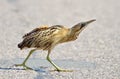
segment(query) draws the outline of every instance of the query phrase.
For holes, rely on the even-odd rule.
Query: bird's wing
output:
[[[48,49],[53,42],[54,38],[53,40],[54,35],[56,35],[62,28],[62,26],[58,25],[54,26],[48,27],[43,27],[37,28],[35,29],[23,36],[24,39],[21,45],[22,47],[20,48],[29,47],[30,48],[31,47],[35,47],[46,50],[47,49]]]
[[[41,27],[33,29],[33,30],[28,33],[27,33],[22,37],[24,38],[34,35],[41,31],[45,30],[49,28],[48,26],[41,26]]]

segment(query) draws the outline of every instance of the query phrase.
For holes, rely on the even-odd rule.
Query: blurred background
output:
[[[120,4],[119,6],[120,1],[118,0],[0,0],[0,68],[0,78],[3,79],[11,79],[15,78],[16,79],[23,79],[27,78],[32,79],[57,79],[55,78],[64,79],[97,79],[119,79],[120,77],[120,28],[119,30],[120,21],[119,16],[120,18]],[[24,50],[21,51],[16,45],[22,41],[22,36],[26,33],[27,33],[33,29],[42,25],[49,25],[49,26],[58,24],[63,25],[67,27],[71,27],[75,24],[84,21],[90,20],[92,19],[96,19],[96,22],[95,22],[91,24],[82,32],[77,40],[72,42],[62,44],[55,47],[51,54],[51,59],[52,59],[61,65],[59,66],[66,67],[67,62],[71,63],[73,61],[76,63],[68,64],[68,69],[70,64],[73,67],[69,67],[79,71],[72,72],[70,73],[44,72],[46,73],[32,71],[28,72],[27,71],[13,70],[5,70],[1,68],[2,67],[9,67],[14,64],[19,62],[21,64],[22,60],[18,61],[19,59],[23,59],[27,56],[30,49]],[[45,65],[49,62],[43,62],[46,58],[47,52],[45,51],[38,50],[31,57],[31,59],[32,60],[28,62],[29,66],[31,61],[32,61],[35,66],[38,62],[40,66],[44,65],[48,66],[51,64]],[[60,62],[63,61],[64,63]],[[36,59],[36,61],[33,60]]]

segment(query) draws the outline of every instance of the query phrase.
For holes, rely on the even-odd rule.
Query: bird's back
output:
[[[35,28],[35,29],[28,33],[23,36],[23,40],[20,44],[19,42],[18,46],[21,50],[22,49],[26,47],[29,48],[34,47],[32,48],[37,48],[45,50],[48,50],[53,44],[57,44],[67,33],[67,29],[60,25],[53,25],[55,26],[47,27],[43,27]]]

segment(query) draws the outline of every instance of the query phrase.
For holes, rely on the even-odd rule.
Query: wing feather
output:
[[[45,30],[49,28],[48,26],[41,26],[41,27],[33,29],[33,30],[23,36],[23,38],[24,38],[35,35],[39,32]]]
[[[56,26],[46,27],[35,28],[35,29],[28,33],[23,36],[24,40],[23,38],[23,41],[17,46],[22,49],[22,48],[26,47],[30,48],[31,47],[39,48],[44,50],[48,50],[46,49],[50,48],[51,44],[53,43],[53,39],[51,39],[52,37],[60,31],[63,26],[57,25]]]

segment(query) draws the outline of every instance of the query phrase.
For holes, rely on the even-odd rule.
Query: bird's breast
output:
[[[66,41],[67,39],[67,37],[69,30],[65,28],[64,28],[60,30],[54,35],[54,40],[53,38],[54,42],[61,43]]]

